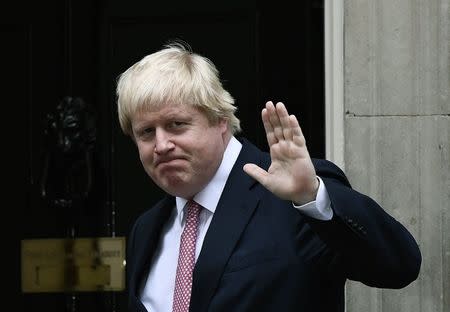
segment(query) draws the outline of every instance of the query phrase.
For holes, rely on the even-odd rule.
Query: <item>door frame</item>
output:
[[[343,170],[345,170],[345,136],[344,119],[345,115],[344,110],[344,0],[324,0],[324,27],[325,33],[324,40],[325,52],[324,50],[325,66],[325,152],[326,158],[332,161]]]

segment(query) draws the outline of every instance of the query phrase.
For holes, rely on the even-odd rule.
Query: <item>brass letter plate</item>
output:
[[[94,238],[58,239],[36,239],[22,240],[21,247],[22,292],[26,293],[47,292],[94,291],[121,291],[125,289],[125,237],[98,237]]]

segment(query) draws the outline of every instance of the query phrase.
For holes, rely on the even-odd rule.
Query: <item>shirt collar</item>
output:
[[[194,196],[193,200],[212,213],[214,213],[229,175],[239,155],[242,145],[234,136],[232,136],[226,148],[220,165],[213,177],[203,190],[202,190]],[[177,214],[181,223],[183,219],[183,210],[188,200],[180,197],[176,197],[176,202]]]

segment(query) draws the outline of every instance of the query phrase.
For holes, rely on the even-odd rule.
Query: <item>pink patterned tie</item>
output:
[[[176,274],[175,286],[172,311],[175,312],[185,312],[189,311],[189,307],[191,294],[193,269],[195,264],[195,254],[198,224],[200,211],[202,207],[197,203],[191,200],[187,204],[187,214],[185,226],[181,236],[178,262]]]

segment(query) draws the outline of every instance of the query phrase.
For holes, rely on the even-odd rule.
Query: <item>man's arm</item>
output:
[[[330,200],[332,215],[331,220],[322,221],[306,213],[305,217],[312,228],[327,245],[332,253],[331,257],[339,261],[329,261],[335,266],[338,262],[340,268],[344,270],[346,277],[375,287],[402,288],[417,278],[421,263],[421,255],[416,242],[406,228],[383,210],[374,200],[352,189],[345,175],[337,166],[326,160],[312,160],[307,150],[305,139],[295,116],[288,114],[284,105],[278,102],[275,107],[272,102],[268,102],[262,112],[262,117],[270,150],[271,164],[267,171],[253,164],[245,164],[244,171],[255,179],[275,195],[283,199],[292,201],[297,207],[315,200],[318,189],[317,175],[323,182]]]

